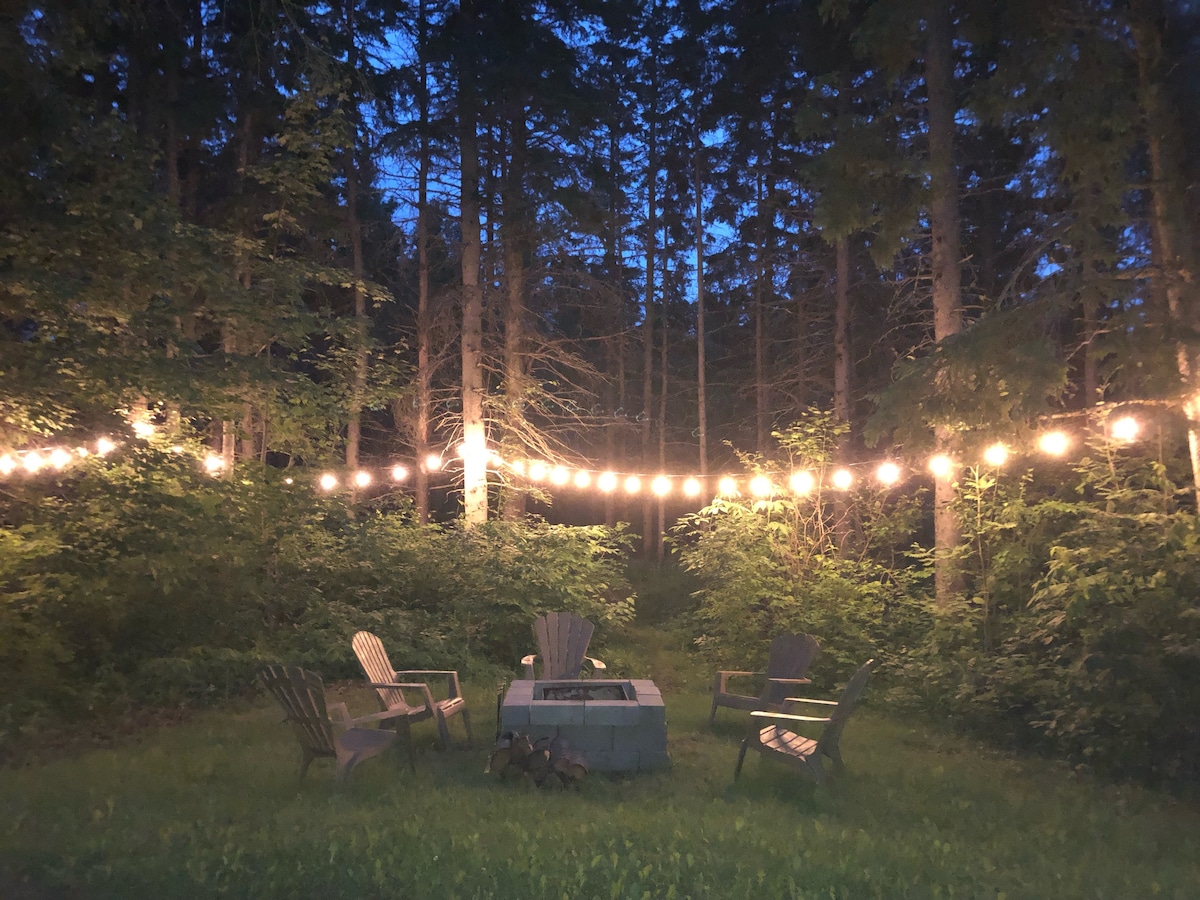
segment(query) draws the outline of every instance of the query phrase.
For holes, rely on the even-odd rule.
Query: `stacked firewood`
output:
[[[532,739],[527,735],[511,731],[500,734],[484,772],[497,774],[502,778],[529,776],[538,787],[548,784],[558,784],[562,786],[579,786],[588,773],[586,758],[582,753],[571,748],[567,741],[561,737]]]

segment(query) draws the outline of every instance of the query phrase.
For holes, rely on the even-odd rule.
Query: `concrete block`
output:
[[[529,707],[530,724],[563,725],[584,725],[584,704],[570,701],[542,701]]]
[[[584,723],[591,725],[631,726],[639,721],[641,714],[640,705],[627,701],[595,701],[584,703]]]

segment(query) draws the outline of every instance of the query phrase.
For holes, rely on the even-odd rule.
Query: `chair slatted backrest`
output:
[[[591,622],[573,613],[548,613],[534,621],[533,629],[543,662],[542,679],[573,679],[579,677],[594,628]]]
[[[799,679],[805,677],[820,649],[820,645],[816,638],[808,633],[778,635],[771,641],[766,672],[767,678]],[[774,685],[768,682],[762,699],[771,704],[779,704],[788,696],[795,695],[797,686],[781,685]]]
[[[268,665],[258,669],[259,678],[272,693],[286,713],[286,720],[292,727],[302,746],[314,755],[335,756],[333,729],[328,715],[322,680],[318,675],[296,666]]]
[[[818,755],[826,747],[837,748],[841,734],[847,720],[858,706],[876,664],[876,660],[872,659],[866,662],[851,678],[844,689],[836,707],[830,714],[831,720],[822,732],[818,740]]]
[[[369,682],[376,683],[391,683],[397,681],[397,675],[390,662],[381,640],[372,633],[361,631],[355,634],[352,640],[352,647]],[[410,709],[402,689],[398,688],[375,688],[385,710]]]

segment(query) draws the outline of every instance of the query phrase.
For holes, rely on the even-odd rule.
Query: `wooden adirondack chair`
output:
[[[812,683],[805,675],[820,650],[819,642],[811,635],[801,633],[776,636],[771,642],[766,672],[718,671],[715,675],[709,725],[714,725],[717,708],[722,706],[740,710],[779,710],[785,698],[796,692],[796,686]],[[767,677],[762,691],[756,696],[730,692],[728,685],[730,677]]]
[[[292,726],[303,752],[299,777],[303,779],[313,759],[320,757],[333,757],[336,761],[336,782],[343,783],[357,764],[381,753],[399,739],[406,740],[410,766],[415,773],[413,749],[406,723],[397,731],[357,727],[370,722],[377,723],[391,717],[387,712],[351,719],[345,703],[334,703],[327,709],[322,681],[318,675],[295,666],[268,665],[258,668],[258,677],[275,697],[286,714],[285,722]],[[338,713],[338,721],[331,720],[328,709]]]
[[[803,771],[821,784],[829,775],[824,766],[825,757],[831,760],[833,774],[845,771],[839,744],[846,721],[857,706],[876,664],[875,660],[869,660],[851,677],[838,701],[830,701],[801,698],[788,698],[784,708],[790,710],[803,703],[833,708],[828,716],[807,716],[789,712],[753,711],[750,732],[741,744],[734,775],[735,782],[739,776],[747,750],[753,748],[763,755],[778,759]],[[789,730],[786,726],[796,727],[804,723],[820,723],[825,725],[816,741]],[[762,725],[764,720],[775,724]]]
[[[607,666],[603,662],[585,655],[595,626],[589,621],[573,613],[546,613],[533,622],[533,631],[541,653],[527,655],[521,660],[528,680],[535,680],[534,662],[540,655],[542,662],[541,679],[548,680],[575,679],[580,677],[584,660],[590,663],[593,671],[605,671]]]
[[[430,718],[435,719],[442,747],[449,748],[450,742],[447,719],[461,713],[468,744],[473,741],[470,718],[461,689],[457,672],[452,670],[407,670],[397,671],[393,669],[380,639],[372,633],[360,631],[352,638],[352,646],[371,687],[375,688],[382,709],[410,724]],[[445,679],[447,697],[436,700],[427,682],[431,676],[438,676]],[[406,691],[419,697],[419,705],[410,704]]]

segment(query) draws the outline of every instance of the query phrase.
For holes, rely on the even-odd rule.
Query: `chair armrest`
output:
[[[829,717],[817,717],[789,714],[771,712],[767,711],[756,710],[751,712],[752,717],[766,718],[774,720],[810,722],[828,723],[834,721]]]
[[[768,679],[769,683],[780,684],[812,684],[811,679],[807,678],[777,678],[773,677]]]
[[[331,704],[327,704],[327,710],[331,715],[331,719],[336,724],[343,725],[351,720],[347,705],[343,702],[336,702]]]
[[[398,676],[431,675],[440,675],[446,677],[448,693],[450,699],[462,696],[458,673],[456,670],[405,670],[394,673]]]
[[[607,668],[605,664],[599,660],[594,658],[585,656],[585,660],[591,663],[594,670],[601,671],[606,671]]]
[[[739,671],[729,670],[718,670],[714,679],[713,691],[717,694],[727,693],[727,682],[729,678],[737,676],[741,677],[758,676],[766,674],[762,672]]]
[[[350,718],[338,723],[339,727],[344,727],[346,728],[358,726],[362,724],[382,721],[393,718],[403,718],[407,719],[407,713],[402,711],[394,710],[387,711]]]
[[[535,680],[534,661],[537,657],[537,654],[531,654],[522,658],[521,664],[525,669],[525,676],[527,680]]]
[[[839,701],[826,700],[809,698],[795,697],[789,697],[782,702],[787,703],[806,703],[829,706],[837,706]]]

